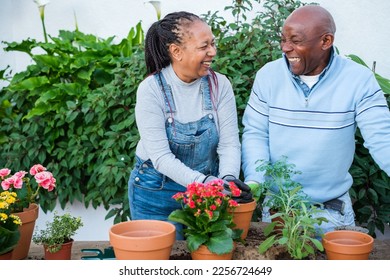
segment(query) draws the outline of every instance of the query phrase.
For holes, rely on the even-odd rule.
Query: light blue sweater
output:
[[[352,177],[348,172],[353,160],[355,149],[355,130],[358,125],[365,140],[364,144],[369,150],[374,160],[390,176],[390,113],[382,91],[370,69],[356,63],[347,58],[339,56],[335,52],[331,63],[318,82],[312,89],[307,98],[290,71],[284,57],[267,64],[257,72],[251,94],[243,118],[244,128],[242,142],[242,164],[245,181],[264,182],[263,174],[256,172],[256,161],[262,159],[273,162],[286,155],[288,162],[296,165],[296,170],[303,173],[292,178],[302,184],[305,192],[311,197],[314,202],[323,202],[340,196],[349,190],[352,184]]]

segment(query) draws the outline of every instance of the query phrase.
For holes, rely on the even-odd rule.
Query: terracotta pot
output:
[[[39,210],[39,206],[33,202],[28,208],[25,208],[23,212],[13,213],[21,218],[22,224],[19,228],[20,234],[20,238],[18,243],[14,250],[13,254],[12,259],[16,260],[23,259],[27,258],[30,247],[31,242],[34,229],[36,220],[38,218]]]
[[[336,231],[328,232],[324,234],[322,241],[328,260],[368,260],[369,254],[373,249],[374,239],[368,234],[356,231],[344,230],[338,230]]]
[[[203,245],[201,245],[198,249],[192,252],[191,251],[191,256],[192,260],[231,260],[233,256],[234,249],[229,253],[224,254],[220,255],[213,253],[209,250],[207,246]]]
[[[44,245],[44,250],[45,260],[69,260],[71,259],[72,251],[73,240],[69,241],[69,242],[62,244],[61,248],[59,251],[52,253],[48,251],[48,246]]]
[[[123,260],[168,260],[170,256],[172,248],[176,238],[176,229],[173,224],[165,221],[153,220],[134,220],[130,221],[122,222],[112,226],[109,231],[110,243],[113,247],[116,259]]]
[[[8,252],[0,255],[0,260],[12,260],[13,250],[12,250]]]
[[[233,221],[236,225],[236,227],[234,228],[243,229],[241,236],[242,239],[246,239],[250,225],[252,219],[253,213],[257,205],[255,200],[251,201],[253,202],[243,204],[239,204],[238,207],[235,208],[233,212]]]

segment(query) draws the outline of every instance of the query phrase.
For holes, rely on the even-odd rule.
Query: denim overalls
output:
[[[214,176],[218,175],[218,166],[217,147],[219,140],[219,136],[212,112],[213,108],[211,100],[208,78],[207,75],[201,79],[201,90],[203,97],[203,110],[209,113],[197,121],[186,123],[177,122],[173,117],[176,110],[171,89],[167,83],[162,73],[155,74],[156,81],[163,87],[161,94],[164,94],[166,117],[165,126],[170,148],[174,155],[187,166],[206,175],[210,174]],[[171,197],[178,192],[182,192],[186,190],[185,186],[179,185],[168,177],[162,174],[155,169],[150,159],[145,161],[136,156],[136,161],[135,166],[131,172],[128,184],[128,190],[130,206],[131,220],[147,219],[166,220],[171,212],[177,209],[181,209],[181,205]],[[176,227],[176,240],[183,240],[182,225],[178,223],[172,222]]]

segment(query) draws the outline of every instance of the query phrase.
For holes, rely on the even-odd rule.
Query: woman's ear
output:
[[[327,33],[323,35],[322,42],[322,49],[325,50],[326,50],[332,47],[333,45],[334,39],[334,35],[330,33]]]
[[[169,51],[173,60],[180,61],[182,60],[182,51],[181,47],[173,43],[169,45]]]

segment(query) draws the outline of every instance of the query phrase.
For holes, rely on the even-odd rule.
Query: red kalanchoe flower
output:
[[[188,203],[188,206],[193,209],[193,207],[194,209],[196,205],[194,201],[192,200],[191,199]]]
[[[232,209],[238,206],[237,202],[232,199],[232,196],[240,195],[240,190],[233,184],[229,184],[231,196],[226,194],[229,192],[225,192],[224,181],[219,179],[206,183],[193,182],[187,185],[186,191],[177,193],[172,198],[181,203],[182,209],[174,210],[169,216],[169,220],[180,223],[185,224],[184,234],[188,242],[187,243],[191,252],[195,250],[202,244],[206,244],[211,251],[219,254],[223,254],[231,251],[233,247],[233,241],[238,239],[241,234],[242,230],[236,228],[233,219],[233,213]],[[221,243],[227,246],[220,246]]]
[[[234,200],[229,200],[229,206],[232,207],[237,207],[238,205],[238,203]]]
[[[241,195],[241,190],[236,186],[234,182],[229,182],[229,186],[233,196],[237,197]]]

